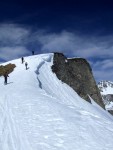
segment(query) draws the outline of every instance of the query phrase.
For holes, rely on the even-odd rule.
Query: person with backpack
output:
[[[22,61],[22,65],[24,61],[24,60],[23,56],[21,59]]]
[[[6,73],[2,76],[4,76],[4,84],[7,85],[7,78],[10,76]]]
[[[32,51],[32,55],[34,55],[34,51]]]
[[[28,64],[26,61],[25,66],[27,71],[28,68],[28,66],[27,68]]]

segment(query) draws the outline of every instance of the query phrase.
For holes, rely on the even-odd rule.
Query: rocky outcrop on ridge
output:
[[[81,58],[76,58],[68,59],[61,53],[54,53],[53,63],[52,67],[52,71],[55,73],[58,78],[58,79],[67,84],[75,90],[78,94],[79,95],[84,99],[89,102],[90,102],[90,100],[88,96],[89,94],[103,109],[104,107],[104,106],[101,95],[100,94],[99,90],[97,86],[94,78],[92,72],[92,70],[89,64],[85,59]]]

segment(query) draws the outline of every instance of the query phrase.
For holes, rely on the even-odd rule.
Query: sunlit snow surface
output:
[[[24,64],[22,64],[20,59],[9,62],[17,65],[14,72],[9,75],[8,86],[3,84],[4,80],[2,76],[0,79],[0,150],[113,150],[113,117],[105,111],[103,110],[92,100],[92,104],[90,104],[84,100],[79,97],[69,86],[57,79],[56,75],[51,71],[51,67],[53,58],[53,54],[42,54],[44,55],[39,55],[27,57],[25,59],[28,63],[29,69],[25,70]]]

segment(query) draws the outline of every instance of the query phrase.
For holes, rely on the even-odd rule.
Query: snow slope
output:
[[[3,77],[0,78],[0,142],[0,150],[92,150],[108,150],[113,149],[113,117],[101,108],[91,99],[92,104],[87,102],[78,96],[76,92],[66,84],[57,79],[56,75],[52,73],[51,69],[53,54],[44,54],[40,55],[32,56],[25,58],[29,65],[29,69],[25,70],[24,64],[21,64],[21,60],[19,59],[11,61],[9,62],[16,64],[16,68],[10,75],[8,81],[9,85],[4,85]]]

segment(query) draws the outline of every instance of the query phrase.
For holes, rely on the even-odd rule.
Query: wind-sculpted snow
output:
[[[21,64],[21,59],[11,61],[11,63],[16,64],[16,67],[13,73],[10,74],[10,79],[8,79],[8,85],[4,85],[3,77],[0,78],[0,142],[0,150],[92,150],[108,150],[113,149],[113,120],[112,116],[105,111],[92,101],[93,105],[83,100],[67,85],[58,80],[55,74],[52,73],[51,69],[53,54],[42,54],[44,55],[39,55],[27,57],[25,59],[28,63],[29,69],[25,70],[24,64]]]

